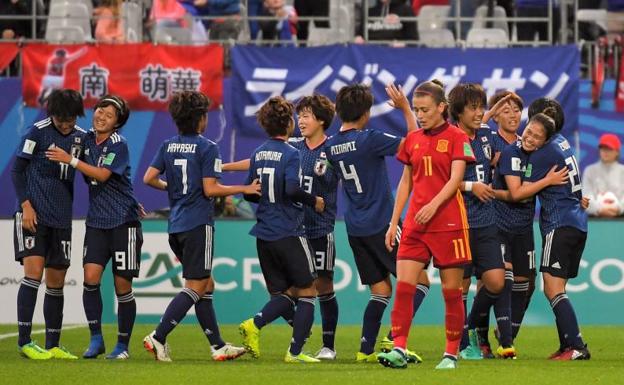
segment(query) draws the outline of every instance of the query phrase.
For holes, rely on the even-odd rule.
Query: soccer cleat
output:
[[[480,344],[480,349],[482,353],[483,358],[486,359],[491,359],[495,358],[495,357],[491,349],[490,345],[486,344]]]
[[[517,358],[515,349],[513,346],[507,347],[499,346],[496,351],[496,356],[501,358],[508,359],[515,359]]]
[[[117,343],[115,347],[112,352],[109,353],[106,357],[106,359],[110,359],[125,360],[130,358],[129,351],[128,353],[128,348],[125,344]]]
[[[548,359],[550,360],[554,360],[558,358],[557,357],[561,355],[565,350],[562,350],[561,348],[549,355]]]
[[[423,360],[420,355],[419,355],[413,351],[406,349],[405,356],[406,354],[406,359],[408,363],[416,363],[416,364],[424,362],[423,361]]]
[[[48,351],[40,347],[33,341],[22,346],[18,347],[19,352],[25,357],[34,360],[47,360],[52,358],[52,354]]]
[[[259,358],[260,354],[259,345],[259,337],[260,329],[254,324],[253,317],[239,324],[239,331],[243,339],[243,344],[249,353],[253,358]]]
[[[154,330],[153,332],[146,336],[143,341],[144,348],[149,352],[153,354],[155,359],[158,361],[171,362],[169,347],[168,343],[163,344],[154,338],[155,332]]]
[[[319,363],[322,361],[321,360],[313,357],[305,353],[301,352],[300,354],[296,355],[291,354],[288,350],[284,359],[284,362],[289,363]]]
[[[407,360],[405,354],[397,349],[394,349],[389,352],[385,353],[383,352],[378,354],[377,359],[379,363],[386,367],[396,369],[403,369],[407,368]]]
[[[362,352],[357,352],[356,355],[356,362],[359,363],[374,363],[378,362],[377,358],[377,354],[374,352],[370,354],[366,354]]]
[[[216,361],[222,361],[233,360],[241,356],[246,353],[246,349],[244,347],[240,347],[234,346],[229,343],[225,343],[225,345],[218,349],[213,349],[211,346],[212,355],[212,359]]]
[[[441,361],[435,368],[436,370],[438,369],[442,370],[451,369],[456,369],[457,367],[457,360],[449,356],[445,355]]]
[[[390,352],[394,349],[394,342],[386,336],[381,340],[380,345],[380,350],[385,353],[389,353]]]
[[[92,359],[97,358],[97,356],[105,352],[105,348],[104,341],[102,335],[93,335],[91,337],[89,346],[83,354],[83,358],[88,359]]]
[[[394,348],[394,342],[386,336],[380,341],[380,350],[385,353],[391,352]],[[408,363],[422,363],[423,359],[419,355],[413,351],[406,349],[405,353],[406,359]]]
[[[469,345],[465,349],[460,352],[460,358],[467,360],[479,360],[483,359],[483,355],[479,346],[479,341],[478,336],[475,330],[473,329],[468,331],[469,339]]]
[[[335,360],[336,358],[336,351],[326,347],[322,347],[319,351],[315,356],[316,359],[325,360]]]
[[[63,359],[74,360],[78,359],[78,357],[69,352],[66,348],[62,347],[54,347],[50,349],[47,350],[51,353],[52,357],[52,358],[59,359]]]
[[[591,355],[586,344],[585,347],[581,349],[568,348],[553,360],[559,360],[563,361],[574,360],[589,360],[591,357]]]

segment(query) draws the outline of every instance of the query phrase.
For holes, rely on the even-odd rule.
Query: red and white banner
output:
[[[14,59],[19,51],[19,46],[15,43],[2,42],[4,43],[0,43],[0,72],[4,70]]]
[[[26,104],[32,106],[40,106],[51,91],[60,88],[69,88],[77,90],[84,96],[86,106],[92,106],[98,98],[106,94],[119,95],[128,101],[133,110],[157,110],[166,109],[171,96],[175,91],[190,90],[201,91],[213,100],[213,109],[222,103],[223,48],[217,45],[197,46],[180,46],[154,45],[147,43],[142,44],[88,46],[84,45],[64,45],[30,44],[23,49],[23,96]]]

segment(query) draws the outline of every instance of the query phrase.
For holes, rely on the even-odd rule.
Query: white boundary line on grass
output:
[[[18,333],[9,333],[5,334],[0,334],[0,340],[16,337],[20,334]],[[62,327],[62,331],[80,328],[86,327],[86,325],[70,325]],[[33,331],[32,330],[31,334],[41,334],[45,333],[45,329],[41,329]]]

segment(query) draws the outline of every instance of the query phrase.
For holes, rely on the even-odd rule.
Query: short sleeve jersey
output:
[[[346,198],[347,206],[345,213],[345,221],[348,235],[362,237],[377,234],[382,231],[388,225],[392,215],[394,200],[387,173],[385,157],[395,155],[403,138],[372,129],[349,129],[338,133],[327,140],[325,150],[328,160],[342,181],[343,189]]]
[[[300,162],[299,151],[289,144],[280,139],[269,139],[253,152],[250,159],[250,168],[246,183],[250,183],[255,179],[260,179],[262,188],[261,195],[256,211],[257,222],[251,230],[249,234],[266,241],[273,241],[293,236],[304,236],[303,220],[304,216],[302,204],[291,199],[286,193],[286,184],[300,184]]]
[[[520,234],[529,230],[532,226],[533,218],[535,211],[535,199],[534,197],[521,202],[508,202],[497,200],[494,201],[494,205],[496,214],[496,221],[498,228],[506,232],[514,234]],[[522,150],[521,142],[517,141],[516,143],[509,145],[502,151],[495,173],[493,184],[494,189],[501,190],[509,190],[505,178],[508,175],[523,178],[527,169],[530,154]]]
[[[67,135],[62,134],[54,127],[51,117],[35,123],[28,129],[27,133],[23,136],[17,149],[16,156],[30,161],[26,171],[27,189],[27,196],[36,212],[38,223],[55,228],[69,229],[72,225],[72,206],[73,202],[75,169],[68,164],[49,161],[44,154],[50,148],[58,147],[77,158],[82,156],[83,149],[86,132],[77,126]],[[21,211],[21,207],[18,203],[16,211]]]
[[[491,160],[493,156],[492,141],[491,130],[480,129],[475,132],[474,138],[470,139],[470,144],[474,154],[476,161],[468,164],[467,163],[463,181],[471,182],[480,182],[486,184],[490,184],[492,180],[492,173]],[[467,211],[468,221],[470,228],[481,228],[490,226],[495,224],[494,211],[494,205],[492,201],[484,202],[480,200],[471,192],[462,192]]]
[[[86,178],[89,185],[89,207],[86,220],[86,226],[102,229],[110,229],[126,223],[139,220],[139,214],[138,203],[134,196],[131,179],[130,161],[127,142],[125,138],[117,133],[114,133],[102,143],[97,144],[95,132],[91,131],[87,135],[85,140],[84,161],[95,167],[101,167],[111,171],[111,175],[106,182],[101,183],[92,178]]]
[[[468,162],[474,162],[475,160],[468,136],[456,126],[446,123],[442,126],[429,130],[419,130],[409,133],[404,146],[397,156],[398,160],[404,164],[412,167],[412,181],[413,185],[411,198],[404,225],[406,231],[430,232],[453,231],[467,229],[468,225],[463,198],[461,192],[457,191],[456,195],[441,205],[431,220],[425,226],[414,222],[414,217],[422,207],[430,202],[450,179],[452,163],[455,160],[462,160]]]
[[[505,138],[501,136],[498,130],[491,130],[492,148],[493,155],[494,154],[498,152],[502,153],[502,152],[505,148],[511,144],[514,144],[515,142],[510,143],[509,144]],[[516,135],[516,139],[520,139],[520,135]]]
[[[168,233],[178,233],[188,231],[202,225],[214,225],[214,199],[204,196],[203,183],[203,178],[221,178],[222,162],[218,147],[215,143],[200,135],[177,135],[165,141],[158,151],[151,165],[165,175],[171,212],[169,218]]]
[[[587,213],[582,209],[580,204],[582,197],[580,171],[573,149],[565,137],[559,134],[555,134],[546,145],[531,154],[525,175],[525,180],[532,182],[542,179],[555,164],[558,170],[567,166],[569,173],[569,183],[562,185],[550,186],[540,191],[538,195],[541,204],[540,217],[540,228],[543,235],[557,228],[568,226],[576,228],[583,232],[587,232]]]
[[[291,138],[288,143],[299,150],[302,177],[301,182],[301,186],[306,192],[315,196],[319,196],[323,198],[325,203],[325,209],[323,213],[317,213],[312,206],[304,206],[304,218],[305,234],[307,238],[313,239],[322,237],[334,231],[337,207],[337,195],[338,177],[335,171],[329,164],[327,160],[327,156],[324,150],[324,142],[315,148],[310,148],[306,143],[304,138]]]

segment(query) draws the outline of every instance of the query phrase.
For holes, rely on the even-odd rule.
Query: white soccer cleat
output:
[[[234,346],[227,342],[224,346],[218,349],[213,349],[211,346],[212,355],[212,359],[216,361],[223,361],[236,359],[246,353],[246,349],[244,347],[240,347]]]
[[[143,343],[145,348],[148,352],[152,353],[157,361],[171,362],[169,347],[168,343],[163,344],[158,341],[154,338],[155,331],[154,331],[144,338]]]
[[[336,358],[336,351],[326,347],[322,347],[316,355],[315,357],[316,359],[325,360],[335,360]]]

